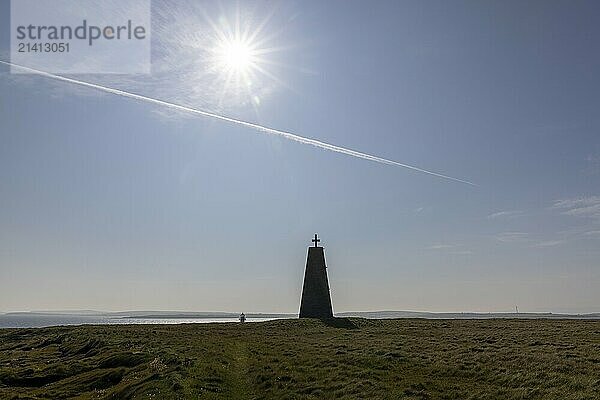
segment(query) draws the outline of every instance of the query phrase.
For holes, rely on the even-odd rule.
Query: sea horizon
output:
[[[76,311],[36,311],[0,313],[0,328],[40,328],[56,326],[90,325],[167,324],[222,323],[234,323],[239,322],[239,314],[228,312],[188,312],[166,311],[138,311],[104,312],[86,310]],[[542,312],[432,312],[414,311],[369,311],[367,312],[342,312],[333,314],[337,318],[395,319],[407,319],[411,318],[428,319],[573,319],[600,320],[600,313],[564,313]],[[298,313],[245,313],[247,322],[264,322],[279,319],[298,319]]]

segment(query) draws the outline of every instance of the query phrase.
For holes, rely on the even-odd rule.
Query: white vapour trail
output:
[[[263,132],[280,136],[290,140],[359,158],[379,163],[407,168],[419,172],[445,179],[470,185],[477,186],[473,183],[468,181],[442,174],[372,155],[302,136],[289,132],[268,127],[242,120],[221,115],[178,104],[101,85],[66,77],[0,60],[0,63],[27,71],[35,74],[53,79],[91,88],[105,92],[142,101],[160,105],[174,109],[221,120],[251,128]]]

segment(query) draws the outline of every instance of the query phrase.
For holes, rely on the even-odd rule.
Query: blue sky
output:
[[[442,311],[522,311],[600,312],[600,96],[599,3],[592,1],[484,1],[321,2],[189,3],[168,4],[154,1],[152,26],[153,74],[140,76],[82,75],[73,77],[227,115],[472,181],[475,187],[304,145],[228,123],[166,110],[158,106],[34,76],[13,75],[7,66],[0,66],[0,311],[43,309],[153,309],[297,312],[307,247],[317,231],[325,248],[335,311],[396,309]],[[202,10],[213,20],[234,18],[237,8],[250,27],[272,14],[262,33],[271,51],[264,68],[270,75],[258,74],[250,90],[219,92],[219,71],[210,70],[203,48],[213,45]],[[9,53],[9,1],[0,1],[0,52],[6,61]]]

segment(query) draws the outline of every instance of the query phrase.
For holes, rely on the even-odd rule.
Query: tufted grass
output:
[[[0,399],[126,398],[147,399],[359,399],[600,399],[600,321],[564,320],[424,320],[420,319],[374,320],[351,318],[326,321],[312,320],[279,320],[260,323],[232,324],[146,325],[118,325],[59,327],[31,329],[0,329]]]

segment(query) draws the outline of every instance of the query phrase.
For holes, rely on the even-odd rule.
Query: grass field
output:
[[[106,398],[295,399],[578,399],[600,399],[600,321],[562,320],[429,320],[411,319],[389,320],[338,319],[327,322],[314,320],[280,320],[261,323],[231,324],[159,325],[109,325],[0,330],[0,398]]]

